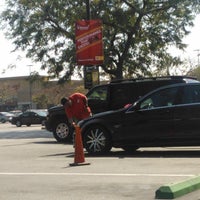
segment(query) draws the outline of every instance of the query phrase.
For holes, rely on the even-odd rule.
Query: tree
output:
[[[90,2],[91,18],[96,19],[102,19],[103,23],[104,47],[104,53],[105,59],[104,63],[101,67],[105,73],[109,74],[113,78],[121,79],[124,75],[133,76],[137,76],[152,75],[155,71],[158,72],[169,67],[163,64],[170,63],[172,64],[174,60],[172,55],[166,52],[169,46],[174,44],[178,49],[183,49],[187,46],[181,42],[183,37],[188,34],[190,26],[193,26],[194,15],[200,11],[200,0],[108,0],[104,1],[98,0],[94,0]],[[61,72],[65,72],[61,80],[69,80],[75,69],[81,70],[76,64],[75,55],[75,22],[79,19],[86,19],[86,9],[85,0],[36,0],[32,1],[28,0],[6,0],[7,6],[6,10],[1,14],[1,24],[7,31],[7,36],[14,41],[16,49],[27,50],[27,56],[37,62],[41,62],[41,69],[48,69],[49,74],[53,76],[58,76]],[[180,63],[180,60],[175,59],[175,64]]]
[[[37,108],[40,109],[47,108],[48,104],[48,100],[46,95],[45,94],[41,94],[33,97],[33,102],[37,104]]]

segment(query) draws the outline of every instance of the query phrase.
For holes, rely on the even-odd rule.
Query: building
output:
[[[19,109],[21,110],[41,108],[46,108],[55,105],[59,103],[61,97],[67,96],[76,91],[85,93],[83,81],[69,81],[62,85],[58,85],[56,81],[49,81],[47,76],[39,76],[35,77],[27,76],[23,76],[19,77],[0,78],[0,111],[7,111]],[[39,99],[45,100],[45,104],[41,104]]]

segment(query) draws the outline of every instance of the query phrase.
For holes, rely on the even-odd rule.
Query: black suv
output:
[[[87,119],[80,121],[78,124],[82,130],[83,145],[90,154],[100,154],[109,152],[112,147],[121,148],[125,150],[134,152],[137,148],[144,147],[179,146],[200,146],[200,136],[199,132],[200,128],[200,82],[196,83],[182,83],[165,86],[157,89],[145,95],[132,105],[126,108],[119,109],[115,111],[109,111],[97,114]]]
[[[96,86],[90,90],[86,95],[88,99],[88,103],[91,109],[93,114],[111,110],[115,110],[123,107],[127,104],[132,103],[139,99],[140,97],[153,90],[159,87],[172,84],[180,83],[184,83],[188,81],[196,80],[195,78],[184,76],[166,76],[164,77],[155,77],[132,79],[126,79],[109,82],[111,83]],[[53,132],[54,138],[59,142],[65,142],[70,140],[73,130],[73,128],[69,126],[68,120],[66,116],[64,111],[63,106],[56,106],[49,109],[48,112],[46,124],[45,126],[48,131]]]

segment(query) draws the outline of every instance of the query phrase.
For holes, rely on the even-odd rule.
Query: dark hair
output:
[[[70,100],[66,97],[63,97],[60,102],[64,107],[65,103],[69,101]]]

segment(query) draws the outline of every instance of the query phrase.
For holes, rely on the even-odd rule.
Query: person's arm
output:
[[[88,100],[86,96],[83,96],[83,102],[86,107],[88,106]]]
[[[92,116],[92,113],[90,107],[88,105],[88,100],[86,96],[85,97],[84,99],[85,103],[84,101],[86,113],[87,111],[89,114],[89,116]]]
[[[72,126],[74,122],[73,119],[73,118],[68,118],[68,121]]]

